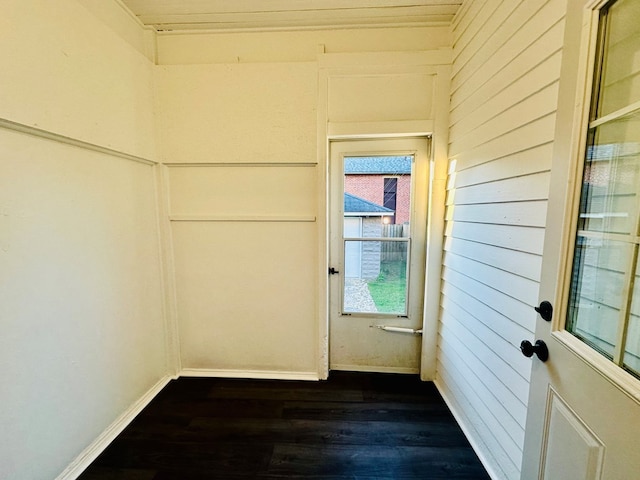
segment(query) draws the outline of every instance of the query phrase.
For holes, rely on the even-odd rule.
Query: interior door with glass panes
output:
[[[534,345],[525,341],[521,348],[533,361],[522,473],[522,479],[584,479],[615,480],[640,478],[640,283],[638,265],[638,251],[640,244],[640,61],[640,3],[636,0],[599,1],[570,0],[567,20],[543,263],[540,299],[550,303],[540,304]]]
[[[330,296],[330,369],[337,370],[419,373],[423,302],[428,173],[428,138],[395,139],[332,141],[330,147],[330,250],[329,254]]]

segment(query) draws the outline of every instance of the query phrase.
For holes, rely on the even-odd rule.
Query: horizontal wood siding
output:
[[[452,78],[449,152],[450,168],[447,190],[446,223],[437,381],[469,433],[486,464],[496,478],[512,479],[520,477],[531,364],[519,351],[520,340],[533,338],[536,316],[533,306],[537,305],[557,99],[565,7],[563,0],[472,0],[465,3],[453,23],[454,59]]]

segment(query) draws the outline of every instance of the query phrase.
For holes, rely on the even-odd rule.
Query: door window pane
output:
[[[640,115],[636,114],[596,127],[591,136],[591,143],[588,147],[583,182],[579,229],[593,231],[626,234],[634,233],[638,214],[638,186],[640,175]]]
[[[640,3],[636,0],[618,0],[608,11],[602,41],[604,45],[604,52],[602,66],[600,105],[598,115],[600,117],[607,115],[640,100],[640,32],[638,28],[640,24]]]
[[[410,155],[382,156],[356,156],[344,158],[344,222],[343,231],[344,247],[343,251],[344,265],[343,313],[349,313],[407,315],[407,308],[411,205],[411,177],[414,157]]]
[[[598,238],[578,237],[574,260],[574,269],[568,315],[567,329],[587,343],[606,355],[613,358],[623,299],[622,295],[628,263],[631,253],[631,246],[626,243],[605,240]]]
[[[345,266],[352,261],[346,258],[353,252],[359,252],[358,266],[345,274],[344,282],[343,313],[377,313],[401,315],[406,315],[407,309],[407,285],[408,241],[376,240],[345,240]]]
[[[611,1],[601,12],[596,64],[594,87],[586,152],[567,316],[566,329],[623,368],[640,377],[640,281],[637,281],[637,261],[640,241],[640,2],[633,0]]]

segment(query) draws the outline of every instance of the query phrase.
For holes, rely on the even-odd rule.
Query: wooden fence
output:
[[[381,248],[381,262],[407,260],[407,252],[408,242],[383,241]],[[383,225],[382,232],[382,237],[393,238],[409,238],[410,224],[390,224],[388,225]]]

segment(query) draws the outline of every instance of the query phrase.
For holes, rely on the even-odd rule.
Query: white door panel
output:
[[[588,480],[595,480],[601,477],[603,466],[605,448],[602,442],[584,422],[564,401],[554,389],[550,389],[544,425],[547,438],[543,441],[542,466],[543,477],[545,480],[578,478]]]
[[[614,168],[601,169],[594,164],[605,149],[613,153],[599,165],[627,165],[640,163],[640,156],[620,158],[629,146],[626,140],[633,131],[626,129],[628,115],[640,109],[640,102],[623,113],[619,123],[607,111],[602,119],[591,104],[592,84],[600,80],[590,72],[603,70],[630,73],[638,67],[630,61],[639,55],[638,51],[612,55],[607,62],[596,62],[598,24],[609,20],[600,21],[598,8],[606,8],[607,1],[569,0],[556,127],[540,291],[540,299],[552,303],[555,311],[549,321],[537,316],[536,338],[548,347],[548,360],[543,361],[534,353],[521,479],[571,480],[575,479],[626,480],[640,479],[640,379],[621,368],[625,355],[625,342],[635,334],[629,326],[636,256],[630,253],[637,248],[639,236],[638,210],[627,201],[638,191],[638,180],[628,175],[618,178]],[[635,14],[621,14],[619,24],[609,28],[615,35],[600,52],[606,52],[608,48],[625,49],[640,32],[639,8]],[[615,96],[598,103],[598,108],[633,97],[632,89],[619,90],[616,83],[605,80],[599,93],[613,85]],[[613,257],[610,250],[596,250],[610,241],[630,246],[620,249]],[[635,0],[619,0],[615,6],[627,8]],[[611,129],[602,143],[601,126]],[[583,255],[574,270],[574,252]],[[576,314],[587,319],[576,323]],[[620,184],[629,189],[621,193]],[[617,308],[616,317],[609,313]]]

